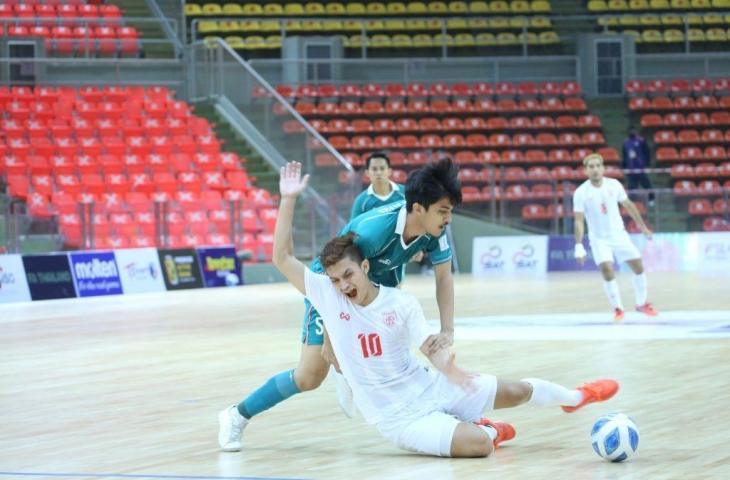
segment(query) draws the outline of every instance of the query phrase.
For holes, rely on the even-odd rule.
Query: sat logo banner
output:
[[[477,237],[473,239],[472,273],[477,276],[482,276],[498,274],[515,274],[544,275],[547,270],[547,258],[548,236],[533,236],[527,235],[525,236],[511,236]]]

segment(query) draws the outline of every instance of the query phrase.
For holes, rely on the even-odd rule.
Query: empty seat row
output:
[[[641,116],[640,123],[643,128],[681,128],[686,126],[695,127],[716,126],[720,127],[725,126],[730,126],[730,111],[717,111],[709,114],[702,112],[695,112],[686,114],[674,112],[663,115],[657,114],[646,114]]]
[[[631,29],[623,29],[615,31],[622,34],[632,36],[637,44],[678,44],[687,41],[691,43],[696,42],[724,43],[728,41],[730,29],[718,28],[712,28],[705,30],[694,28],[688,30],[686,36],[683,30],[677,29],[670,29],[662,31],[654,29],[639,31]]]
[[[730,213],[730,202],[722,198],[713,200],[703,198],[701,199],[691,199],[688,205],[688,211],[690,215],[700,216],[704,216],[716,214],[726,214]]]
[[[645,81],[636,79],[627,81],[625,88],[628,94],[635,95],[652,94],[664,95],[670,93],[682,94],[693,93],[708,93],[725,94],[730,93],[730,78],[720,78],[716,79],[700,78],[690,80],[686,79],[676,79],[669,81],[662,79],[656,79]]]
[[[730,162],[718,164],[704,162],[693,166],[692,164],[678,164],[672,165],[670,173],[673,178],[687,178],[730,177]]]
[[[723,146],[709,146],[703,149],[696,147],[686,147],[679,149],[672,147],[661,147],[657,149],[656,154],[657,161],[662,162],[683,162],[687,161],[692,162],[711,161],[718,162],[723,161],[728,159],[728,154],[726,150]]]
[[[109,4],[98,5],[82,3],[77,4],[65,1],[38,3],[32,4],[34,2],[14,3],[6,1],[0,4],[0,21],[7,20],[21,20],[39,19],[45,22],[57,17],[65,20],[70,19],[76,19],[91,20],[95,19],[112,20],[117,20],[123,15],[118,6]]]
[[[697,97],[681,96],[677,96],[672,99],[665,96],[657,96],[650,99],[645,97],[636,97],[630,98],[628,106],[630,110],[639,112],[646,111],[689,110],[726,110],[730,109],[730,96],[723,96],[717,97],[713,95],[701,95]]]
[[[723,185],[717,180],[704,180],[699,182],[695,182],[691,180],[680,180],[675,183],[673,187],[674,194],[678,196],[694,196],[717,195],[721,195],[730,189],[730,180],[725,181]]]
[[[587,7],[590,12],[598,13],[612,11],[618,12],[625,11],[661,11],[666,10],[689,11],[695,10],[699,11],[713,9],[726,9],[730,8],[730,0],[587,0]]]
[[[658,145],[687,144],[692,144],[696,145],[705,144],[730,144],[730,128],[724,131],[719,129],[709,129],[701,130],[685,129],[680,130],[676,133],[672,130],[659,130],[654,133],[654,143]]]

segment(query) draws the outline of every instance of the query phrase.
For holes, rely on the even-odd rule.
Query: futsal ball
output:
[[[633,456],[637,450],[639,441],[639,431],[633,420],[628,416],[622,413],[610,413],[599,418],[594,424],[591,431],[591,436],[592,446],[595,452],[601,457],[608,461],[615,462],[622,462]]]

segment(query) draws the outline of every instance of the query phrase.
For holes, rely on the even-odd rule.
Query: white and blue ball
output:
[[[628,459],[634,455],[638,448],[639,438],[639,431],[633,420],[628,416],[622,413],[610,413],[599,418],[592,427],[591,434],[591,440],[594,451],[601,457],[608,461],[615,462],[622,462]]]

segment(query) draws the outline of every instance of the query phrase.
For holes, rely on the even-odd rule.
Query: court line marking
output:
[[[97,478],[130,478],[139,479],[202,480],[305,480],[300,478],[282,477],[237,476],[207,476],[185,475],[151,474],[136,474],[104,473],[60,472],[56,473],[50,472],[10,472],[0,471],[0,476],[48,477],[61,478],[86,477]]]

